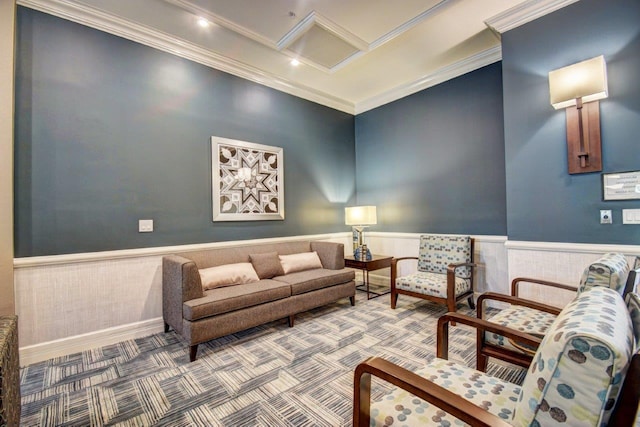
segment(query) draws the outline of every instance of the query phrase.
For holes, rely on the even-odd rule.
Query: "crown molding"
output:
[[[501,45],[497,45],[493,47],[461,60],[411,82],[396,87],[380,94],[356,103],[355,108],[355,114],[359,114],[399,99],[467,73],[499,61],[502,59],[502,54]]]
[[[91,7],[66,0],[18,0],[19,5],[33,9],[131,40],[219,70],[268,87],[323,105],[354,115],[354,107],[353,103],[277,76],[241,62],[234,60],[153,28],[135,23]]]
[[[350,114],[358,114],[388,103],[482,67],[501,60],[501,49],[499,45],[440,69],[435,72],[357,103],[346,100],[274,75],[247,64],[234,60],[153,28],[136,23],[83,4],[68,0],[18,0],[17,4],[112,34],[204,65],[271,88],[298,97]],[[440,3],[419,19],[424,19],[451,0],[447,0]],[[179,0],[171,0],[176,4]]]
[[[530,0],[505,11],[485,21],[486,25],[498,34],[501,34],[515,28],[553,12],[580,0]]]

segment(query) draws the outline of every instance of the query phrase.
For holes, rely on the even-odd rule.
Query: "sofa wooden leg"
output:
[[[170,328],[169,324],[165,322],[164,325],[164,332],[167,333],[169,332]]]
[[[196,360],[196,359],[198,347],[198,344],[194,345],[191,345],[189,349],[191,351],[189,352],[190,362],[192,362]]]
[[[351,296],[350,298],[349,296],[351,306],[355,306],[355,296]]]
[[[289,327],[293,327],[294,326],[295,316],[296,315],[292,315],[288,316],[288,323]]]

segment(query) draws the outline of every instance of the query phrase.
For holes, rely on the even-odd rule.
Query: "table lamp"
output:
[[[357,246],[354,251],[354,258],[364,260],[369,260],[372,258],[371,253],[364,242],[364,230],[367,226],[377,224],[376,207],[374,206],[358,206],[354,207],[345,207],[345,225],[351,225],[353,230],[357,235]]]

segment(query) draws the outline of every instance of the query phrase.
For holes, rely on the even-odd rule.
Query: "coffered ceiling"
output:
[[[353,114],[363,112],[501,59],[500,33],[556,10],[578,0],[236,0],[18,0],[18,4],[45,12],[127,38],[291,94]],[[300,63],[292,66],[293,58]]]

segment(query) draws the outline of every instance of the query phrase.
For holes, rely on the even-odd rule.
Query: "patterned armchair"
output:
[[[474,318],[455,313],[448,313],[440,318],[438,324],[438,357],[419,370],[411,372],[383,359],[371,358],[356,367],[354,382],[354,426],[413,425],[459,425],[463,422],[483,426],[605,426],[634,426],[638,403],[640,372],[640,355],[634,345],[634,328],[628,307],[618,292],[607,288],[596,288],[580,295],[565,307],[553,323],[538,349],[521,386],[510,383],[447,360],[448,323],[452,321],[483,328],[525,342],[531,338],[527,334]],[[394,388],[372,400],[371,387],[371,375],[393,384]]]
[[[585,268],[578,288],[570,286],[547,281],[527,278],[516,278],[512,283],[511,296],[492,293],[486,293],[478,297],[477,318],[487,318],[484,309],[484,302],[490,300],[505,302],[512,304],[489,319],[490,322],[531,334],[536,337],[538,343],[531,345],[525,345],[512,339],[508,339],[499,334],[478,330],[476,355],[477,359],[477,369],[485,372],[489,356],[525,367],[529,366],[536,349],[550,326],[561,311],[560,308],[524,299],[518,297],[519,284],[525,283],[552,287],[566,290],[579,295],[587,290],[602,286],[613,289],[623,296],[633,288],[632,279],[629,275],[629,270],[625,256],[618,253],[608,253]]]
[[[397,303],[398,295],[402,294],[429,300],[441,304],[446,304],[450,312],[456,312],[456,302],[466,298],[471,309],[475,307],[473,298],[474,290],[473,269],[477,266],[473,263],[474,241],[470,236],[422,235],[420,238],[419,257],[393,258],[391,268],[391,308],[395,309]],[[407,276],[397,277],[397,263],[410,259],[418,261],[417,271]]]

